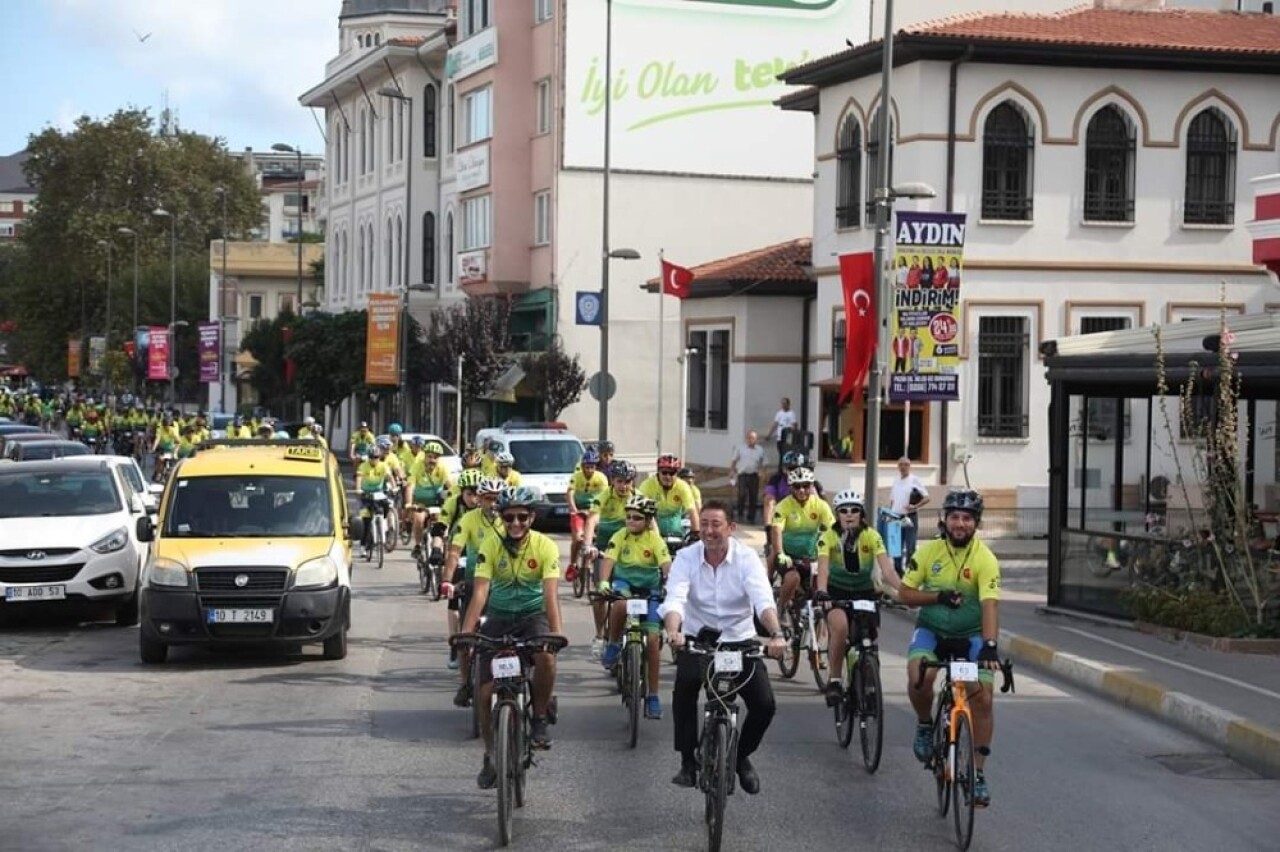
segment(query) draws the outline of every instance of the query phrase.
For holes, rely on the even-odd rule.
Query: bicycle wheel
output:
[[[644,697],[642,693],[643,643],[632,643],[627,646],[626,664],[626,684],[625,701],[628,707],[628,720],[629,724],[628,739],[628,746],[634,749],[637,743]]]
[[[383,545],[386,552],[390,553],[394,551],[398,541],[399,535],[399,524],[396,510],[393,507],[389,509],[384,521],[385,529],[384,541]]]
[[[935,714],[932,732],[932,752],[929,765],[935,775],[938,812],[944,818],[949,811],[952,779],[949,773],[948,758],[948,746],[950,702],[947,698],[947,693],[943,692],[940,696]]]
[[[428,563],[427,569],[430,580],[430,594],[433,601],[439,601],[442,597],[442,593],[441,575],[442,569],[440,565]]]
[[[714,732],[706,758],[710,761],[705,770],[710,773],[705,789],[706,802],[705,815],[709,852],[719,852],[721,845],[728,785],[728,754],[727,721],[719,720],[714,723]]]
[[[473,649],[470,653],[470,678],[472,699],[470,703],[471,717],[470,739],[476,739],[480,737],[480,682],[478,656]]]
[[[429,594],[431,590],[432,577],[431,572],[431,566],[420,556],[416,561],[419,582],[418,585],[420,594],[425,595]]]
[[[954,757],[951,785],[952,789],[953,815],[957,843],[961,851],[968,849],[972,839],[975,803],[973,794],[976,775],[975,756],[971,724],[968,716],[962,712],[957,717]]]
[[[833,709],[837,740],[841,748],[848,748],[852,738],[853,724],[855,716],[851,703],[853,694],[850,687],[846,686],[839,700]]]
[[[509,846],[512,836],[511,823],[515,794],[515,763],[520,759],[514,749],[516,744],[515,725],[515,708],[510,702],[504,701],[499,704],[494,729],[494,759],[497,778],[499,839],[502,846]]]
[[[792,679],[798,670],[802,641],[800,621],[793,608],[787,625],[782,628],[788,640],[787,646],[778,662],[781,675],[785,679]]]
[[[529,732],[531,724],[532,708],[527,690],[526,690],[522,724],[516,725],[514,729],[515,742],[513,752],[517,757],[515,772],[515,805],[518,809],[525,805],[525,793],[527,770],[532,761]]]
[[[825,691],[827,685],[828,661],[828,650],[825,644],[820,645],[817,634],[816,625],[810,624],[806,629],[806,633],[810,646],[808,653],[808,661],[816,684],[819,691]]]
[[[576,574],[573,583],[573,596],[578,599],[582,598],[586,591],[588,579],[588,571],[586,561],[586,560],[579,557]]]
[[[877,655],[865,652],[858,663],[857,696],[859,733],[864,765],[869,773],[875,773],[881,760],[883,741],[883,702]]]
[[[385,525],[385,520],[380,516],[376,516],[374,524],[374,549],[376,560],[376,568],[380,570],[384,567],[384,561],[386,552],[385,545],[386,536]]]

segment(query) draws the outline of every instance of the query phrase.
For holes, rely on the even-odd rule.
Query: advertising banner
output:
[[[81,371],[81,342],[77,337],[73,337],[68,340],[68,378],[79,378]]]
[[[104,336],[91,336],[89,339],[89,353],[88,366],[90,375],[101,375],[103,368],[103,362],[106,352],[106,340]]]
[[[966,214],[945,213],[899,212],[895,228],[896,250],[891,280],[890,369],[889,397],[891,401],[952,401],[958,399],[959,333],[961,286]]]
[[[168,328],[163,326],[155,326],[150,328],[148,336],[147,365],[147,380],[167,381],[169,377],[168,363],[170,345]]]
[[[810,178],[813,168],[813,119],[808,113],[781,110],[772,103],[792,90],[776,78],[789,68],[846,50],[846,38],[858,45],[869,38],[871,0],[612,0],[611,166],[616,169],[720,175]],[[605,88],[606,0],[574,0],[565,17],[564,164],[570,167],[602,167]],[[768,145],[743,141],[766,139]]]
[[[400,307],[400,298],[394,294],[374,293],[369,295],[365,374],[365,384],[398,386],[398,358]]]
[[[215,384],[220,381],[220,370],[221,328],[219,322],[199,322],[198,326],[199,340],[198,346],[199,382]]]

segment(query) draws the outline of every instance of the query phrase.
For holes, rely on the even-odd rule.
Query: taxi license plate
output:
[[[271,623],[274,619],[274,610],[265,608],[249,609],[219,609],[206,609],[206,619],[209,624],[244,624]]]
[[[5,589],[5,600],[10,602],[52,601],[66,599],[65,585],[39,585],[35,586],[10,586]]]

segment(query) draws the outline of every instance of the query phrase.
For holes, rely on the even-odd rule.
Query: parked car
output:
[[[77,604],[113,607],[117,624],[132,625],[138,620],[138,583],[142,551],[135,530],[137,520],[146,514],[141,501],[132,499],[106,459],[91,456],[0,466],[0,585],[6,607],[37,603],[67,606]]]
[[[14,433],[0,436],[0,458],[9,458],[11,447],[18,443],[29,441],[42,441],[65,440],[63,436],[54,433],[35,430],[37,431]]]
[[[90,449],[82,442],[59,439],[49,439],[42,438],[34,440],[15,440],[7,442],[4,451],[4,458],[11,461],[30,461],[89,455]]]
[[[567,491],[571,477],[583,454],[583,446],[580,440],[569,432],[563,423],[521,422],[507,422],[501,427],[482,429],[476,435],[476,447],[485,448],[491,440],[500,448],[512,454],[515,470],[519,472],[523,484],[536,488],[542,493],[543,501],[538,507],[539,521],[568,521]]]
[[[401,437],[406,441],[411,441],[415,437],[420,437],[424,444],[433,441],[439,442],[445,451],[441,458],[448,472],[451,479],[455,479],[462,469],[461,458],[456,451],[449,443],[438,437],[429,433],[404,432]],[[390,439],[388,433],[376,436],[379,442]]]

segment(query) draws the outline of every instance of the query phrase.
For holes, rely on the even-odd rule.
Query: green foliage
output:
[[[453,383],[457,381],[457,358],[463,356],[462,399],[467,400],[482,397],[491,390],[495,382],[511,364],[510,348],[509,307],[505,297],[469,297],[464,303],[434,311],[421,355],[425,382]]]
[[[273,319],[260,319],[253,324],[242,340],[241,350],[249,352],[257,362],[250,374],[250,382],[259,395],[260,405],[268,410],[279,413],[289,410],[295,398],[286,381],[286,351],[285,330],[298,324],[296,315],[286,311]]]
[[[1278,635],[1275,626],[1263,626],[1256,624],[1244,610],[1226,593],[1191,589],[1173,590],[1142,586],[1124,592],[1125,603],[1135,620],[1183,631],[1218,637],[1255,637],[1262,638]]]
[[[565,352],[559,338],[554,337],[550,347],[543,353],[528,353],[521,362],[526,375],[525,383],[537,393],[543,403],[545,418],[555,421],[563,410],[578,401],[588,384],[587,377],[576,354],[571,357]]]
[[[298,321],[287,353],[296,365],[296,385],[303,398],[315,406],[337,406],[363,384],[366,346],[367,311],[351,311],[338,314],[313,314]]]

